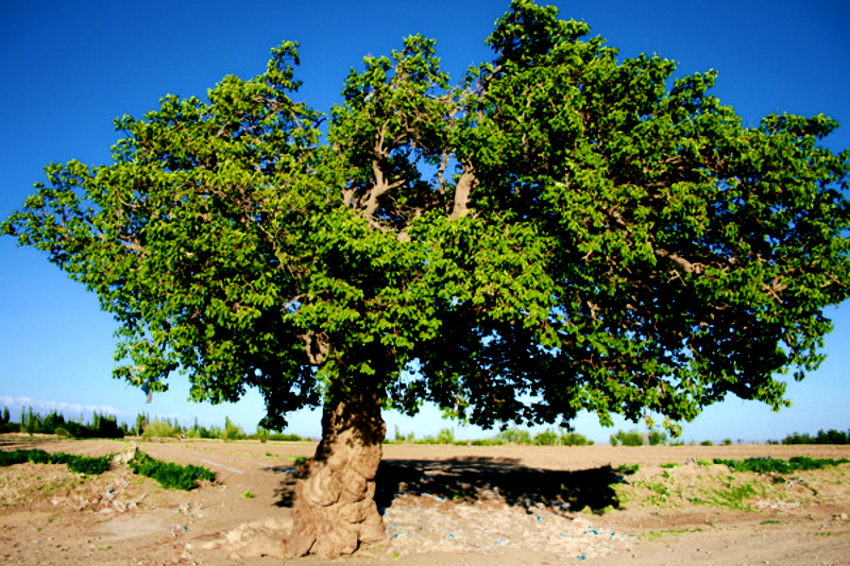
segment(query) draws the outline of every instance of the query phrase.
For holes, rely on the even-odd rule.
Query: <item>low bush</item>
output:
[[[560,443],[559,435],[553,431],[549,430],[540,432],[533,437],[532,444],[539,446],[552,446],[556,445]]]
[[[594,444],[593,441],[587,438],[583,435],[578,433],[568,433],[566,432],[561,434],[560,439],[560,444],[564,446],[589,446]]]
[[[610,442],[612,446],[616,446],[620,445],[627,446],[640,446],[644,445],[644,436],[636,430],[630,431],[619,431],[610,437]]]
[[[173,438],[181,434],[181,428],[175,423],[165,420],[154,420],[145,425],[141,436],[146,439],[157,438]]]
[[[134,458],[128,464],[134,473],[155,479],[163,488],[176,489],[188,491],[197,487],[199,481],[215,481],[215,474],[206,468],[192,465],[184,466],[174,463],[157,460],[139,451]]]
[[[304,441],[305,439],[296,434],[269,433],[268,439],[272,441],[278,441],[295,442]]]

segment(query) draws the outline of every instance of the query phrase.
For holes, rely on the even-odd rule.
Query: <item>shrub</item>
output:
[[[497,437],[503,440],[504,442],[514,444],[529,444],[531,440],[530,433],[527,431],[513,428],[515,429],[509,429],[501,432]]]
[[[627,446],[640,446],[644,445],[644,437],[636,430],[626,432],[624,431],[619,431],[610,437],[611,446],[616,446],[620,445]]]
[[[73,436],[66,428],[62,427],[57,427],[54,431],[54,435],[65,437],[71,437]]]
[[[661,431],[657,430],[651,430],[648,434],[648,441],[649,445],[653,446],[662,445],[666,444],[668,440],[667,434]]]
[[[593,441],[588,439],[581,434],[577,433],[568,433],[566,432],[561,434],[560,439],[561,445],[568,446],[578,446],[593,445]]]
[[[146,424],[142,433],[142,437],[147,439],[154,438],[165,438],[176,437],[181,434],[181,429],[176,423],[172,423],[169,421],[156,420]]]
[[[436,444],[454,444],[454,433],[452,429],[448,428],[443,428],[438,434],[436,440]]]
[[[221,437],[225,440],[239,440],[247,438],[247,434],[245,432],[242,427],[235,424],[227,417],[225,417],[225,427]]]
[[[559,435],[553,431],[549,430],[545,430],[535,435],[532,441],[533,444],[539,446],[553,446],[559,444]]]
[[[294,442],[304,441],[305,439],[295,434],[270,433],[269,440],[277,441],[281,441]]]

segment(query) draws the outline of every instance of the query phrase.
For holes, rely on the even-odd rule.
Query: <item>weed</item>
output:
[[[748,471],[763,474],[771,473],[788,474],[801,470],[817,470],[850,462],[848,459],[835,460],[831,459],[816,459],[806,456],[796,456],[786,461],[769,457],[759,458],[751,458],[742,461],[736,460],[715,459],[713,463],[725,465],[734,472],[741,472]]]
[[[134,473],[155,479],[162,487],[188,491],[198,486],[197,482],[202,480],[215,481],[215,474],[206,468],[192,465],[182,466],[175,463],[156,460],[139,451],[134,458],[128,464]]]
[[[705,498],[694,497],[689,500],[696,504],[704,504],[722,507],[726,507],[737,510],[747,511],[751,511],[752,507],[745,503],[748,500],[755,496],[759,491],[755,482],[747,482],[737,485],[731,482],[725,482],[723,487],[704,494]]]
[[[644,538],[654,540],[659,539],[666,535],[678,535],[690,533],[701,532],[703,529],[681,529],[680,530],[672,529],[653,531],[640,535]]]
[[[256,497],[253,493],[249,491],[245,491],[240,495],[244,498],[248,499],[252,499]]]
[[[100,475],[109,469],[112,457],[111,455],[97,457],[79,456],[60,452],[51,453],[38,449],[18,450],[7,452],[0,451],[0,467],[29,462],[36,464],[65,464],[72,472],[89,475]]]
[[[663,464],[660,467],[663,469],[670,469],[678,467],[681,464],[674,462],[671,462]]]

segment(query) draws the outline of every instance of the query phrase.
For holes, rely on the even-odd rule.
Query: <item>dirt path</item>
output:
[[[726,466],[708,464],[715,458],[777,457],[850,458],[850,447],[829,446],[627,447],[479,447],[387,445],[380,477],[378,503],[384,514],[389,542],[336,562],[385,566],[392,564],[464,566],[586,564],[850,564],[850,464],[781,476],[731,473]],[[218,481],[187,493],[162,489],[152,480],[134,475],[124,466],[99,476],[83,477],[69,472],[65,466],[22,464],[0,469],[0,563],[27,565],[243,565],[262,566],[280,563],[278,541],[287,528],[293,468],[298,459],[313,454],[311,443],[175,442],[138,442],[139,449],[158,459],[205,466],[216,472]],[[65,441],[48,438],[2,436],[0,449],[33,448],[91,455],[125,452],[131,443],[122,441]],[[304,557],[289,564],[323,566],[322,561]]]

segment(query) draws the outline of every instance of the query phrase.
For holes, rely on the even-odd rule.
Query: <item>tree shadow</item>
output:
[[[555,512],[577,512],[586,508],[600,514],[606,508],[619,508],[620,503],[613,485],[625,482],[624,472],[607,466],[577,471],[567,471],[531,468],[521,465],[518,460],[507,458],[482,458],[471,457],[446,460],[390,460],[382,462],[378,472],[376,502],[382,514],[395,498],[405,494],[433,496],[445,500],[468,502],[481,501],[485,495],[495,494],[511,506],[520,506],[530,513],[541,505]]]
[[[486,458],[471,457],[445,460],[382,460],[376,479],[376,503],[381,514],[391,505],[394,499],[406,494],[417,496],[428,495],[443,500],[473,503],[494,495],[502,499],[509,505],[521,507],[530,513],[541,506],[558,513],[575,512],[588,508],[596,514],[608,508],[620,508],[620,503],[613,485],[625,482],[625,475],[632,472],[613,468],[609,466],[575,471],[567,471],[529,468],[510,458]],[[298,471],[291,468],[275,468],[283,477],[277,492],[277,506],[291,508]]]

